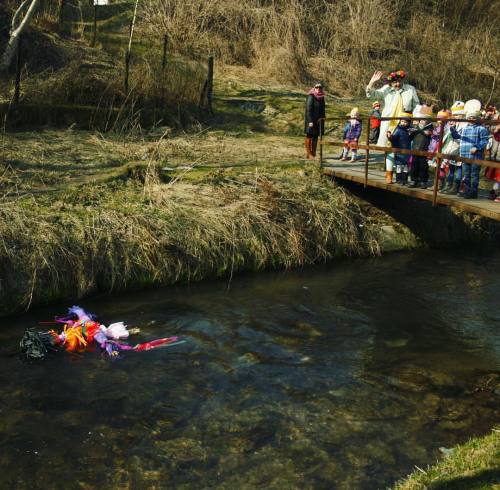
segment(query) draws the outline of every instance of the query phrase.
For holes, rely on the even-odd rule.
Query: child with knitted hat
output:
[[[462,178],[462,163],[451,158],[445,159],[448,169],[445,186],[441,190],[442,193],[447,194],[458,194]],[[459,140],[454,139],[450,129],[449,123],[446,127],[443,139],[443,144],[442,153],[452,156],[459,154],[459,149],[460,145]],[[465,116],[465,104],[461,101],[455,101],[451,108],[451,117],[450,122],[454,119],[463,119]],[[455,124],[455,128],[460,134],[467,123],[460,122]]]
[[[353,150],[352,151],[352,156],[350,161],[355,162],[357,158],[357,149],[358,141],[361,135],[362,128],[362,124],[359,118],[359,112],[358,108],[353,108],[350,113],[350,119],[344,127],[343,134],[344,146],[341,160],[344,161],[348,160],[349,149]]]
[[[421,118],[417,123],[415,127],[410,129],[411,146],[412,150],[427,152],[430,144],[433,127],[433,123],[426,118],[432,118],[432,109],[426,105],[417,105],[413,114],[414,117]],[[429,175],[427,157],[424,156],[412,155],[412,167],[411,172],[413,183],[409,187],[413,188],[420,187],[424,189],[427,188]]]

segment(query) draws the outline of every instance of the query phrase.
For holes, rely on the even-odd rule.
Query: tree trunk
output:
[[[23,1],[13,17],[12,25],[10,33],[10,38],[1,59],[0,66],[0,72],[4,72],[8,70],[16,53],[20,37],[27,27],[37,8],[39,0],[31,0],[31,3],[28,3],[28,0]],[[21,14],[28,4],[30,4],[23,18],[17,26],[15,25]]]

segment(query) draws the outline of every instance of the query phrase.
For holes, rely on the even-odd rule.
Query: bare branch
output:
[[[6,71],[9,67],[16,52],[19,41],[21,35],[27,27],[38,6],[39,0],[25,0],[21,5],[14,15],[13,21],[12,25],[13,29],[10,34],[10,38],[4,51],[0,65],[0,72]],[[24,9],[29,1],[32,1],[22,20],[17,27],[14,27],[14,20],[20,17],[20,12]]]
[[[23,0],[23,1],[19,7],[14,14],[12,19],[10,33],[11,34],[15,31],[17,23],[18,23],[18,19],[25,9],[25,8],[31,0]]]

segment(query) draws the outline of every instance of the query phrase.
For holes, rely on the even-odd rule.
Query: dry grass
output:
[[[379,252],[375,231],[354,200],[344,192],[316,176],[303,181],[297,180],[297,173],[275,176],[258,172],[238,179],[220,172],[205,176],[201,184],[178,183],[171,185],[150,183],[146,193],[141,193],[139,184],[130,181],[76,188],[57,195],[21,198],[0,204],[0,312],[5,313],[36,304],[65,299],[75,300],[89,294],[214,277],[230,276],[237,271],[295,267],[329,260],[333,257],[371,255]]]
[[[400,0],[348,0],[336,1],[312,0],[308,2],[278,0],[271,3],[258,0],[239,2],[232,0],[145,0],[142,9],[142,33],[157,38],[167,33],[172,47],[180,53],[213,53],[223,62],[255,68],[266,77],[285,83],[307,83],[318,78],[326,81],[331,91],[343,95],[360,94],[374,69],[408,69],[414,83],[424,91],[432,93],[447,102],[457,97],[465,98],[480,97],[484,101],[498,98],[500,94],[496,80],[500,74],[499,55],[500,1],[463,0],[454,2],[432,2],[416,0],[410,3]]]

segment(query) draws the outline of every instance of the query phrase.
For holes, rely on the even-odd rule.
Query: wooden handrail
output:
[[[399,153],[407,155],[422,156],[430,159],[435,158],[457,161],[464,163],[475,164],[482,166],[494,168],[500,168],[500,162],[478,159],[474,159],[463,157],[456,155],[445,154],[440,152],[427,152],[419,150],[411,150],[388,147],[382,147],[374,145],[368,145],[358,144],[356,148],[371,151],[378,151],[386,153]],[[343,147],[345,143],[339,142],[328,142],[327,144],[337,147]]]
[[[409,117],[378,117],[375,119],[382,121],[391,121],[404,119],[411,120],[425,120],[431,122],[443,121],[447,122],[447,121],[473,123],[477,123],[485,125],[500,125],[500,120],[484,119],[468,119],[462,118],[460,119],[452,117],[452,118],[445,119],[434,117]],[[357,119],[361,121],[361,117],[355,118],[348,116],[337,116],[335,117],[328,117],[323,119],[326,121],[346,121],[352,119]]]

